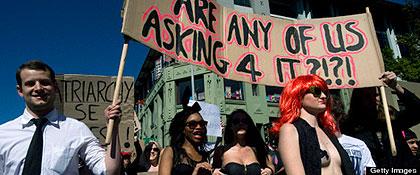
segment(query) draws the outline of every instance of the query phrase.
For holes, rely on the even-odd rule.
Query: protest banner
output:
[[[126,0],[122,33],[129,37],[171,57],[181,61],[201,66],[213,71],[224,78],[274,86],[284,86],[286,82],[300,75],[307,74],[317,74],[325,79],[330,88],[350,88],[380,86],[382,83],[377,79],[383,69],[383,61],[377,49],[375,32],[369,21],[371,17],[367,13],[329,18],[310,19],[298,20],[277,18],[255,14],[241,13],[223,6],[212,0],[156,0],[152,1],[136,0]]]
[[[115,86],[116,82],[115,77],[107,76],[82,75],[70,74],[65,74],[63,75],[57,75],[56,79],[60,90],[56,102],[56,106],[59,112],[68,117],[74,118],[85,123],[99,140],[103,144],[106,136],[107,125],[104,116],[104,109],[112,103]],[[122,151],[128,151],[132,152],[134,149],[134,108],[134,77],[124,77],[121,83],[121,87],[119,93],[119,100],[121,100],[122,116],[119,127],[119,135]]]

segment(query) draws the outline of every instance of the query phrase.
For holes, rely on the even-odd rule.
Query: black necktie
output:
[[[32,138],[28,151],[26,155],[23,171],[22,175],[30,175],[28,174],[35,175],[39,175],[41,172],[42,155],[43,145],[43,133],[42,129],[44,125],[48,120],[45,118],[41,118],[39,119],[33,119],[31,120],[36,126],[37,127],[35,132]]]

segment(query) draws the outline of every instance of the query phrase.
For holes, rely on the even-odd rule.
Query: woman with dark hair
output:
[[[158,166],[161,148],[157,142],[152,141],[148,143],[144,150],[144,152],[142,155],[141,161],[140,164],[140,172],[157,172],[158,170]]]
[[[201,109],[198,103],[194,103],[193,107],[185,106],[183,111],[177,113],[172,120],[169,128],[170,142],[170,146],[166,147],[163,152],[159,167],[159,175],[204,175],[211,174],[211,166],[208,162],[208,154],[204,151],[204,146],[207,140],[206,132],[207,121],[205,121],[199,113]]]
[[[278,123],[275,124],[273,130],[279,132],[279,144],[278,149],[287,174],[292,175],[296,174],[298,175],[307,174],[311,175],[330,174],[354,174],[350,160],[347,154],[338,141],[334,134],[337,130],[333,117],[331,115],[331,101],[329,91],[327,85],[323,79],[316,75],[302,75],[287,83],[281,95],[280,108],[281,116]]]
[[[238,109],[233,112],[228,116],[224,136],[224,144],[226,145],[220,147],[216,150],[213,162],[214,168],[222,168],[215,170],[214,174],[243,175],[243,174],[250,175],[272,175],[274,167],[268,156],[267,148],[252,119],[244,110]]]
[[[416,117],[420,112],[420,99],[411,92],[399,85],[396,79],[397,77],[394,72],[385,72],[379,77],[389,88],[393,90],[404,107],[397,111],[394,108],[390,107],[390,114],[393,130],[393,134],[397,152],[397,156],[392,156],[391,150],[389,142],[389,137],[387,129],[383,107],[380,96],[379,89],[375,87],[353,89],[349,112],[349,118],[341,125],[342,133],[355,137],[365,142],[369,149],[375,162],[378,167],[409,168],[420,166],[412,155],[400,132],[420,123],[420,117]]]

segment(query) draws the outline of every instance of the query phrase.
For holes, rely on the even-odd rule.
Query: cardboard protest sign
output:
[[[216,105],[200,101],[197,101],[199,104],[201,108],[201,111],[199,111],[200,114],[203,118],[205,120],[208,122],[207,127],[207,135],[212,136],[221,137],[222,135],[221,121],[220,108]],[[188,104],[188,106],[192,106],[196,101],[192,100],[190,100]]]
[[[68,117],[74,118],[85,123],[99,140],[103,144],[105,139],[107,126],[104,116],[104,110],[108,105],[112,104],[112,100],[115,86],[115,77],[105,76],[81,75],[65,74],[63,75],[57,75],[56,79],[60,90],[56,102],[56,106],[59,112]],[[133,151],[134,147],[134,108],[134,77],[124,77],[122,82],[120,94],[120,99],[122,102],[122,116],[119,128],[119,135],[122,151]]]
[[[325,79],[330,88],[351,88],[377,86],[382,85],[378,78],[383,69],[383,62],[378,48],[376,36],[369,13],[346,16],[303,20],[283,19],[254,14],[240,13],[232,9],[222,6],[211,0],[127,0],[124,12],[123,34],[154,49],[179,60],[201,66],[211,70],[224,78],[274,86],[284,86],[286,82],[300,75],[307,74],[317,74]]]

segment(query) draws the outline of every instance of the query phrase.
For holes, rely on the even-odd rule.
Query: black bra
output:
[[[221,172],[226,174],[229,175],[260,175],[261,173],[261,168],[258,162],[255,162],[247,165],[243,165],[238,163],[232,162],[228,163],[221,169]]]

